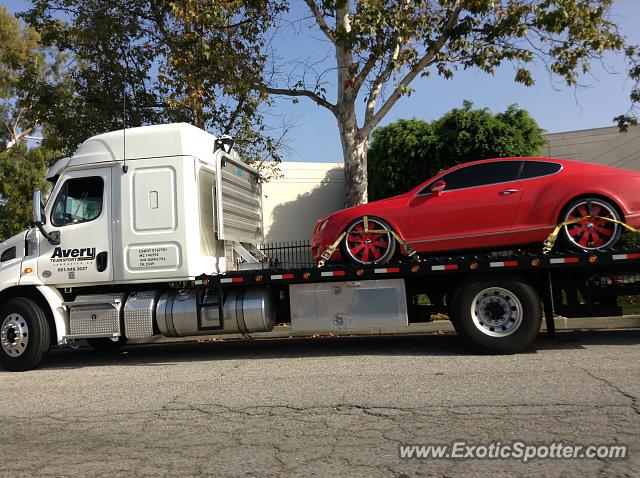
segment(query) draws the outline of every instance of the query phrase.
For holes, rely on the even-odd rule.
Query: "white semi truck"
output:
[[[638,293],[640,251],[614,251],[591,254],[500,254],[407,258],[382,266],[337,265],[288,269],[277,269],[257,248],[263,242],[261,192],[258,172],[238,158],[230,138],[219,138],[187,124],[169,124],[135,128],[98,135],[85,141],[72,157],[58,161],[46,176],[54,184],[45,204],[37,190],[34,194],[34,226],[0,244],[0,358],[6,370],[21,371],[38,367],[50,346],[66,347],[86,338],[93,347],[115,347],[132,338],[138,343],[164,337],[262,333],[267,338],[277,322],[297,333],[348,333],[356,329],[378,333],[411,331],[411,324],[429,321],[435,312],[448,312],[460,336],[476,349],[491,353],[513,353],[530,346],[539,331],[543,313],[552,332],[554,311],[568,316],[619,315],[615,298],[620,295]]]

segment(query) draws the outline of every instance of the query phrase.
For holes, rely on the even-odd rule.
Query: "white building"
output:
[[[265,243],[270,243],[284,241],[306,241],[310,239],[312,228],[318,218],[331,212],[344,208],[345,188],[344,170],[342,163],[282,162],[280,166],[283,177],[263,184],[263,218],[265,233]]]

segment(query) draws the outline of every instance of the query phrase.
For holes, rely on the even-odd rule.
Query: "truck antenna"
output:
[[[127,125],[126,116],[126,86],[123,90],[123,161],[122,170],[125,175],[128,171],[128,167],[126,164],[126,129]]]

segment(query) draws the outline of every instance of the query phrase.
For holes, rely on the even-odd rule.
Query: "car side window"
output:
[[[63,185],[58,194],[53,207],[52,218],[52,224],[58,227],[92,221],[100,216],[102,209],[104,184],[102,177],[84,177],[78,178],[68,179]]]
[[[528,179],[540,177],[550,175],[555,173],[559,171],[562,167],[560,164],[556,163],[541,161],[525,161],[521,174],[520,179]]]
[[[521,161],[498,161],[495,162],[476,164],[453,171],[447,174],[442,177],[446,184],[446,191],[487,185],[513,181],[517,180],[519,170],[521,165]]]

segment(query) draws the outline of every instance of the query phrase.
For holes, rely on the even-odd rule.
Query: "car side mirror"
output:
[[[446,185],[445,181],[443,180],[438,180],[440,181],[436,181],[431,187],[430,190],[431,194],[435,197],[439,196],[444,192]]]

